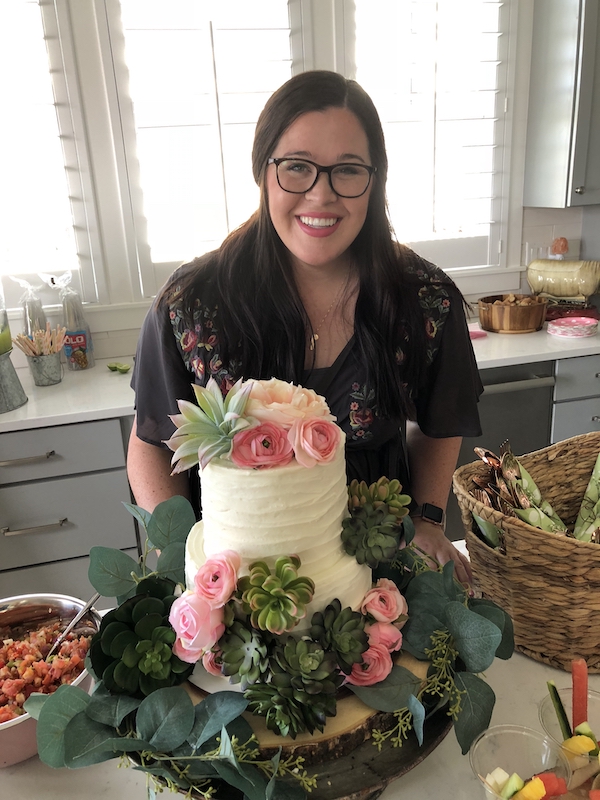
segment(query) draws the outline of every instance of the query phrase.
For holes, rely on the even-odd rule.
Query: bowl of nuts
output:
[[[490,332],[515,334],[520,333],[531,333],[541,329],[545,320],[548,299],[535,295],[513,294],[501,294],[482,298],[478,300],[479,320],[482,329]]]

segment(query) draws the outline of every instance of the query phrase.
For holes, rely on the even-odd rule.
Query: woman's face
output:
[[[355,198],[340,198],[331,188],[327,174],[321,173],[314,187],[304,194],[294,194],[284,191],[278,184],[275,164],[267,166],[266,184],[270,217],[277,233],[291,254],[295,265],[326,268],[345,267],[348,262],[348,250],[363,226],[367,212],[372,182],[362,196]],[[371,165],[367,136],[356,116],[345,108],[329,108],[323,111],[309,112],[301,116],[284,132],[271,155],[275,158],[292,157],[308,159],[324,167],[343,162]]]

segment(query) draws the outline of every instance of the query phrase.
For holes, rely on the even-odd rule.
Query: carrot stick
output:
[[[572,674],[572,683],[573,731],[578,725],[588,721],[588,712],[587,708],[588,696],[588,670],[586,661],[583,658],[572,660],[571,670]]]

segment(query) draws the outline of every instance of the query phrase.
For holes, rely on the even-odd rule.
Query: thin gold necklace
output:
[[[339,300],[346,285],[346,283],[341,286],[341,287],[320,322],[316,327],[310,338],[309,345],[309,350],[314,351],[316,343],[319,338],[318,332],[320,331],[324,323],[328,317],[334,306]]]

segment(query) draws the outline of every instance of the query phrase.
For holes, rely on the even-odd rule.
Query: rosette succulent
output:
[[[269,668],[267,645],[262,634],[255,630],[248,629],[241,621],[234,621],[232,625],[220,639],[218,645],[221,652],[222,668],[223,674],[231,678],[231,683],[240,683],[243,691],[251,684],[263,679]]]
[[[335,695],[322,694],[318,695],[310,695],[306,692],[296,691],[289,687],[278,687],[273,684],[257,684],[247,689],[243,696],[249,701],[248,711],[257,715],[265,717],[265,721],[267,728],[283,736],[289,736],[295,740],[297,734],[307,730],[312,734],[315,729],[323,731],[327,716],[335,716],[336,710],[336,704]]]
[[[350,674],[353,664],[362,662],[362,655],[368,648],[368,636],[364,630],[365,618],[361,613],[353,611],[351,607],[347,607],[342,610],[340,601],[336,598],[326,607],[324,611],[313,614],[311,622],[310,635],[324,649],[332,652],[341,670],[346,674]]]
[[[353,509],[351,516],[343,520],[342,524],[343,528],[341,536],[343,545],[347,553],[354,556],[359,564],[367,564],[374,570],[381,561],[386,562],[392,561],[398,549],[402,532],[402,527],[397,516],[388,512],[385,504],[376,508],[372,503],[367,503]]]
[[[271,660],[272,674],[272,684],[281,689],[291,688],[296,692],[304,692],[309,695],[335,694],[343,680],[334,654],[325,650],[318,642],[305,639],[296,640],[290,635],[283,644],[278,645],[275,649]]]
[[[296,555],[277,558],[274,575],[265,562],[255,562],[250,565],[249,575],[239,579],[238,588],[241,593],[243,612],[249,615],[253,627],[279,635],[294,628],[298,621],[306,615],[306,605],[311,602],[314,592],[314,583],[310,578],[297,576],[301,561]]]
[[[387,512],[400,520],[409,513],[410,496],[401,493],[402,486],[397,479],[390,481],[385,477],[381,477],[378,481],[368,486],[365,481],[358,482],[355,478],[348,487],[349,497],[349,507],[350,511],[369,505],[376,509],[386,507]]]
[[[136,595],[126,600],[117,608],[104,616],[99,630],[90,641],[90,658],[93,671],[111,693],[123,693],[135,697],[147,696],[157,689],[179,684],[191,674],[194,665],[183,662],[173,654],[172,649],[176,636],[168,621],[169,611],[175,598],[173,594],[175,583],[167,579],[153,577],[144,579],[138,584]]]

